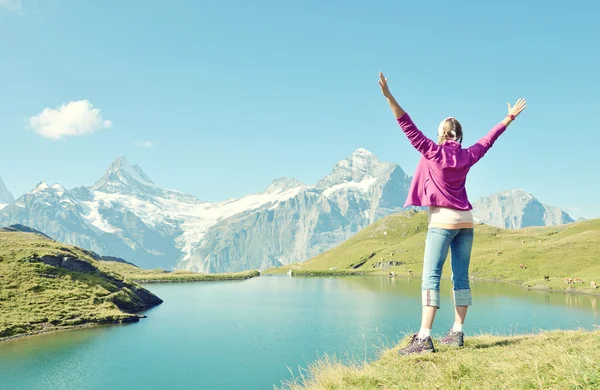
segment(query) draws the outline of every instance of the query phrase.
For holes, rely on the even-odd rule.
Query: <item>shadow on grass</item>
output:
[[[467,347],[475,349],[484,349],[488,348],[497,347],[508,346],[518,344],[521,342],[521,339],[505,339],[507,340],[503,340],[487,343],[479,344],[472,346],[467,345]]]

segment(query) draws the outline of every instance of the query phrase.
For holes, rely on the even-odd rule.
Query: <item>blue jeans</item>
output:
[[[471,306],[472,300],[468,272],[474,236],[474,228],[455,229],[429,228],[426,241],[422,282],[422,305],[440,307],[440,282],[443,266],[448,255],[449,248],[451,251],[451,259],[454,305],[459,306]]]

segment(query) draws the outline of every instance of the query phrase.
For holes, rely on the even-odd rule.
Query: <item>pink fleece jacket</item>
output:
[[[469,202],[465,186],[468,172],[486,153],[492,146],[497,139],[506,129],[505,125],[501,123],[497,124],[489,133],[472,146],[466,149],[462,148],[461,144],[455,141],[447,141],[441,146],[428,138],[416,127],[409,115],[405,113],[402,117],[396,119],[411,143],[422,155],[413,178],[407,199],[404,207],[412,206],[433,206],[444,207],[461,210],[471,210],[472,206]]]

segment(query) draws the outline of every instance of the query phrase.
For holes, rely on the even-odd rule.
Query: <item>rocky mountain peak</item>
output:
[[[91,188],[92,191],[99,191],[109,193],[120,193],[124,194],[143,193],[156,193],[155,186],[153,182],[138,165],[133,165],[124,156],[119,156],[108,168],[104,174]]]
[[[516,189],[507,191],[499,192],[477,200],[473,205],[474,209],[473,214],[476,219],[480,221],[498,227],[516,229],[529,226],[541,226],[556,225],[574,222],[571,216],[559,208],[543,204],[531,194],[522,189]]]
[[[35,188],[30,192],[36,194],[40,193],[45,192],[50,189],[50,187],[45,181],[41,181],[43,182],[38,183]]]
[[[393,164],[380,162],[378,158],[370,152],[363,148],[359,148],[352,153],[349,157],[337,163],[330,174],[319,181],[316,186],[318,188],[328,188],[339,184],[351,182],[360,182],[369,178],[378,178],[382,173],[391,168]]]
[[[269,186],[266,191],[266,193],[284,192],[291,189],[302,187],[305,185],[298,180],[294,178],[284,177],[280,177],[282,178],[275,179]]]
[[[14,197],[6,187],[1,178],[0,179],[0,204],[6,204],[11,203],[14,201]]]

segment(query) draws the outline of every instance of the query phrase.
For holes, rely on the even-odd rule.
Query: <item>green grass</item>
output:
[[[94,261],[88,252],[79,248],[53,241],[33,233],[11,232],[0,230],[0,339],[12,336],[66,328],[88,324],[98,324],[137,321],[139,317],[132,313],[145,309],[163,301],[135,283],[125,280],[122,276],[103,266],[102,262]],[[78,272],[45,264],[35,259],[46,255],[67,256],[89,263],[90,270]]]
[[[600,218],[561,226],[528,228],[517,230],[500,229],[486,225],[476,225],[475,238],[470,270],[471,276],[478,279],[488,279],[516,283],[525,287],[592,293],[600,291],[591,289],[590,282],[595,281],[600,285]],[[393,271],[399,276],[421,277],[425,239],[427,230],[427,212],[416,213],[412,211],[389,216],[371,225],[340,245],[308,261],[268,270],[264,273],[285,273],[290,269],[297,273],[332,269],[342,270],[375,271],[380,274]],[[373,268],[374,264],[382,261],[399,261],[404,264],[386,269]],[[563,281],[566,277],[583,279],[584,284],[568,285]],[[451,273],[450,267],[447,263],[442,276],[449,277]],[[544,281],[544,275],[550,275],[550,281]],[[521,269],[519,264],[525,264],[527,268]]]
[[[124,276],[129,280],[141,283],[155,283],[178,282],[195,282],[214,281],[237,280],[243,280],[259,276],[260,272],[255,270],[245,271],[236,273],[216,274],[204,274],[187,271],[176,271],[170,272],[160,268],[151,270],[146,270],[132,266],[128,264],[116,262],[103,262],[104,266]]]
[[[334,358],[326,357],[311,365],[306,373],[296,380],[285,383],[283,388],[292,390],[313,389],[452,389],[599,389],[600,383],[600,331],[552,331],[534,335],[514,336],[494,336],[484,335],[465,339],[465,348],[453,349],[436,345],[439,349],[437,353],[404,357],[397,354],[397,350],[404,345],[382,352],[381,358],[373,363],[357,362],[344,365]]]

